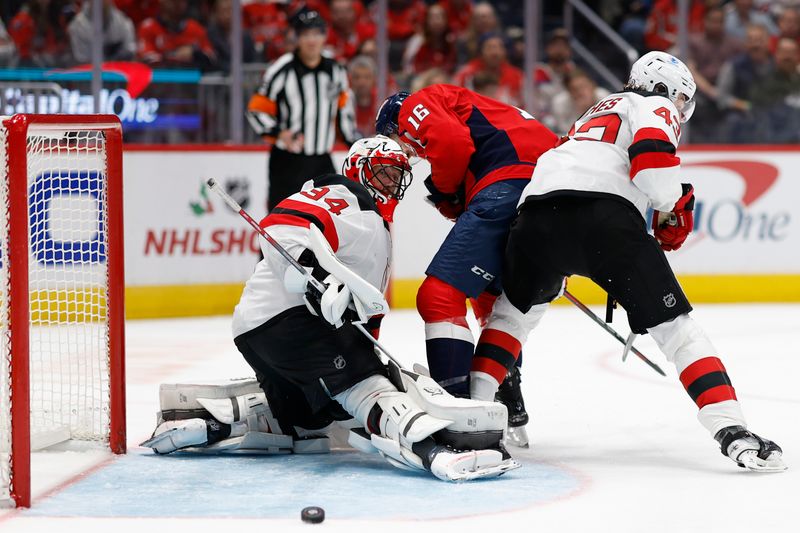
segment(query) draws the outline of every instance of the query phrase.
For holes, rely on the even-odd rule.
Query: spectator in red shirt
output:
[[[457,62],[460,64],[475,58],[479,53],[479,43],[482,36],[489,33],[498,32],[502,31],[495,9],[489,2],[481,2],[474,5],[472,12],[472,16],[468,30],[461,36],[457,42]]]
[[[403,56],[407,42],[411,36],[420,31],[424,22],[426,10],[424,2],[420,0],[388,0],[388,24],[387,30],[389,41],[389,68],[394,72],[401,70]]]
[[[375,37],[375,26],[370,22],[360,22],[357,17],[357,13],[355,9],[355,2],[351,0],[332,0],[330,4],[330,27],[326,44],[327,48],[332,51],[337,60],[345,62],[356,55],[357,49],[361,43]]]
[[[437,3],[442,6],[446,12],[446,19],[448,23],[450,31],[458,38],[465,34],[469,28],[473,9],[472,0],[441,0]]]
[[[62,8],[63,2],[47,0],[31,0],[23,4],[16,16],[12,18],[8,28],[8,33],[14,41],[19,55],[19,65],[24,66],[51,67],[66,65],[70,59],[70,43],[67,33],[67,21]]]
[[[518,106],[522,104],[523,74],[521,70],[511,65],[507,60],[505,43],[502,36],[496,33],[491,33],[484,36],[480,41],[480,56],[466,64],[455,76],[455,83],[463,87],[474,90],[474,77],[479,74],[493,76],[497,79],[498,88],[496,94],[496,99],[508,104]]]
[[[114,0],[116,7],[131,19],[136,28],[145,20],[149,18],[154,18],[158,15],[159,9],[159,0]],[[85,0],[90,3],[92,0]]]
[[[779,35],[773,35],[770,39],[770,48],[773,54],[776,52],[777,44],[780,39],[785,38],[791,39],[800,44],[800,12],[797,8],[789,7],[785,7],[782,11],[777,20]]]
[[[390,40],[397,41],[405,41],[421,29],[425,16],[426,10],[424,2],[420,0],[388,0],[388,36]]]
[[[374,123],[378,106],[377,97],[377,67],[372,57],[360,55],[353,58],[348,65],[348,71],[351,90],[353,94],[356,117],[356,127],[359,137],[374,135]]]
[[[676,0],[657,0],[647,20],[644,38],[645,46],[650,50],[657,50],[666,51],[676,44],[678,25],[678,9]],[[690,32],[702,31],[706,7],[704,0],[693,0],[689,9],[689,28]]]
[[[215,54],[205,29],[196,21],[187,17],[187,0],[161,0],[159,17],[144,20],[138,29],[139,45],[139,56],[141,60],[152,65],[175,67],[192,67],[206,70],[212,67],[215,58]]]
[[[247,4],[242,5],[243,28],[250,32],[253,39],[257,57],[262,61],[269,62],[276,59],[291,49],[292,43],[288,40],[289,28],[288,17],[284,8],[270,0],[256,0]]]
[[[452,74],[455,68],[456,55],[453,36],[448,27],[447,13],[441,5],[433,4],[428,9],[424,25],[423,31],[413,36],[407,44],[404,56],[404,71],[409,75],[436,67]]]

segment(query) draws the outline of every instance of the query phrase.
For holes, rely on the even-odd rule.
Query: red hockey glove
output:
[[[464,206],[460,203],[453,203],[450,201],[445,200],[437,203],[431,201],[436,208],[444,217],[453,222],[455,222],[460,215],[464,212]]]
[[[653,216],[653,222],[654,234],[662,249],[666,251],[671,251],[679,249],[685,241],[692,230],[694,225],[693,212],[695,200],[693,191],[693,187],[689,184],[682,184],[683,190],[683,194],[676,203],[672,211],[673,216],[666,222],[660,225],[658,224],[659,211],[654,211]]]
[[[456,193],[443,193],[436,188],[432,181],[432,177],[430,176],[423,182],[430,194],[426,196],[427,201],[433,205],[444,217],[454,222],[465,210],[463,195]]]

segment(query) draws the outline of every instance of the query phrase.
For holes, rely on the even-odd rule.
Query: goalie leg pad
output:
[[[412,469],[424,469],[423,461],[412,450],[413,444],[429,437],[438,431],[450,425],[451,421],[434,417],[422,410],[408,393],[398,391],[386,377],[375,375],[369,377],[334,397],[365,429],[370,435],[369,444],[396,466],[400,464]],[[350,442],[358,441],[354,446],[360,449],[368,449],[364,438],[356,435],[351,437]]]
[[[507,423],[507,409],[503,404],[490,401],[480,401],[454,397],[441,388],[434,380],[429,377],[406,370],[401,369],[393,375],[399,376],[403,388],[414,401],[426,412],[435,417],[442,419],[453,420],[447,429],[452,432],[475,433],[498,431],[502,433]]]
[[[206,420],[198,418],[184,420],[163,422],[158,425],[151,438],[141,443],[142,446],[152,448],[156,454],[166,454],[171,453],[177,450],[194,446],[200,446],[205,445],[208,441],[208,433]]]
[[[422,410],[410,395],[398,391],[386,377],[373,375],[334,397],[343,407],[371,433],[407,443],[417,442],[450,425],[451,421],[436,418]]]

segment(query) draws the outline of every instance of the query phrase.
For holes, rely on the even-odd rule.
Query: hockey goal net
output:
[[[124,283],[123,279],[121,127],[117,117],[101,115],[18,115],[0,118],[0,242],[0,505],[30,506],[31,490],[31,452],[69,440],[103,443],[116,453],[125,453],[124,365]]]

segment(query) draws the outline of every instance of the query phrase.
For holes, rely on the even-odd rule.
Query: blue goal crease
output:
[[[359,519],[374,518],[378,509],[382,519],[410,519],[402,510],[414,509],[413,519],[452,518],[514,510],[561,498],[578,490],[581,481],[573,474],[556,466],[523,460],[523,467],[498,478],[455,484],[437,480],[427,473],[406,472],[392,467],[378,456],[346,451],[320,455],[249,456],[201,456],[186,454],[158,456],[146,451],[134,451],[37,504],[24,513],[31,516],[126,517],[162,518],[166,517],[211,518],[296,518],[304,507],[313,505],[323,507],[328,518]],[[353,505],[355,494],[359,504]]]

